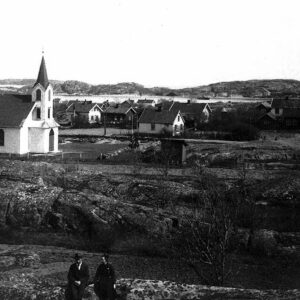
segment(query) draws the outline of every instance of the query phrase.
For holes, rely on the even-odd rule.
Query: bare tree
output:
[[[231,242],[235,228],[236,204],[230,197],[227,197],[224,187],[220,187],[215,180],[210,179],[203,174],[199,180],[200,193],[199,193],[196,205],[193,209],[182,218],[180,227],[173,242],[174,249],[180,256],[180,258],[187,262],[197,274],[203,283],[213,285],[222,285],[229,274],[230,270],[228,261]]]

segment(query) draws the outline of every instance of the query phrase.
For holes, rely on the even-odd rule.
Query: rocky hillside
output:
[[[272,96],[279,96],[290,95],[295,96],[300,94],[300,81],[292,80],[275,79],[273,80],[253,80],[243,81],[221,82],[208,85],[179,89],[173,89],[165,87],[157,87],[147,88],[140,84],[132,82],[128,82],[109,85],[109,84],[92,85],[87,83],[73,80],[63,82],[54,80],[51,81],[54,86],[55,93],[80,94],[89,94],[93,95],[108,94],[129,94],[152,95],[166,96],[170,93],[180,96],[191,97],[201,97],[206,96],[210,97],[226,95],[229,96],[240,95],[247,97],[260,97],[267,96],[264,89],[270,92]],[[8,79],[4,80],[0,80],[0,92],[1,90],[1,85],[25,85],[20,88],[16,87],[15,92],[24,93],[28,93],[35,80],[31,79]]]
[[[206,192],[205,187],[198,184],[198,176],[207,177],[214,176],[213,172],[205,173],[200,169],[197,176],[164,176],[158,172],[152,175],[144,175],[133,170],[133,175],[118,174],[104,171],[118,166],[107,165],[93,170],[87,164],[84,169],[74,165],[64,165],[42,162],[32,162],[0,159],[0,244],[35,244],[50,246],[60,246],[93,252],[108,250],[116,254],[123,254],[122,259],[115,256],[114,261],[120,272],[120,278],[137,278],[174,281],[192,284],[199,283],[199,279],[191,268],[183,261],[169,259],[172,248],[168,238],[179,229],[183,216],[188,216],[194,209],[198,196]],[[215,173],[224,176],[213,182],[228,191],[238,180],[244,192],[256,190],[255,199],[259,205],[257,209],[256,229],[252,232],[247,228],[240,228],[237,238],[237,243],[243,250],[239,256],[233,255],[234,276],[227,282],[233,287],[272,289],[280,287],[284,289],[298,288],[297,280],[299,273],[299,233],[295,232],[299,224],[296,216],[299,209],[299,171],[291,170],[288,176],[262,170],[261,175],[244,180],[249,175],[224,169],[216,169]],[[5,272],[0,273],[0,295],[12,293],[15,298],[2,299],[19,299],[27,291],[27,297],[32,293],[38,291],[62,296],[62,288],[73,250],[65,254],[50,247],[47,253],[31,248],[0,251],[0,265],[6,266]],[[246,227],[248,218],[245,213],[241,226]],[[94,267],[97,261],[91,256],[86,254]],[[142,291],[149,291],[141,280]],[[281,223],[276,232],[274,228],[277,223]],[[250,235],[252,240],[250,249],[248,245]],[[18,291],[14,290],[17,285],[22,286]],[[252,256],[252,251],[261,255]],[[48,275],[48,269],[54,271]],[[61,281],[53,281],[54,277]]]

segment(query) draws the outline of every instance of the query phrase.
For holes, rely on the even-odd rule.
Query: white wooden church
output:
[[[0,95],[0,153],[11,153],[18,154],[58,152],[58,126],[53,117],[53,89],[48,79],[44,56],[42,59],[37,79],[32,90],[31,95],[16,95],[8,94]]]

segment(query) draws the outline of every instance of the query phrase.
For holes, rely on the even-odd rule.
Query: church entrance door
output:
[[[54,151],[54,133],[53,129],[51,129],[49,135],[49,151]]]

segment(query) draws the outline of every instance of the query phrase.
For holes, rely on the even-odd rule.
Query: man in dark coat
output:
[[[81,300],[83,296],[84,292],[85,289],[88,284],[89,278],[89,269],[87,265],[82,261],[82,257],[80,255],[76,254],[75,253],[75,258],[74,256],[75,262],[70,267],[68,274],[68,286],[66,292],[66,299],[69,300]]]
[[[116,298],[115,285],[115,280],[116,282],[114,269],[110,263],[108,263],[108,258],[109,258],[107,254],[103,254],[105,255],[102,255],[102,261],[100,265],[98,266],[94,279],[94,290],[96,294],[99,298],[101,300],[113,300]]]

